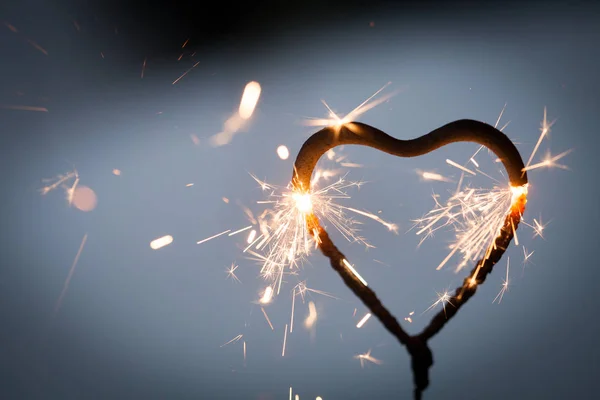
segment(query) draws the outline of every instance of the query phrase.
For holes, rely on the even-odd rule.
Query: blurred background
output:
[[[306,125],[307,118],[328,118],[324,102],[341,117],[385,86],[375,99],[386,100],[356,118],[403,140],[420,136],[450,121],[467,117],[503,127],[527,161],[537,142],[542,121],[554,122],[531,163],[571,150],[560,162],[570,169],[542,168],[530,171],[529,203],[518,238],[477,294],[431,343],[435,361],[425,399],[593,399],[600,355],[600,323],[593,318],[600,275],[595,260],[598,205],[597,173],[600,7],[590,2],[500,2],[475,5],[467,2],[315,2],[290,3],[262,1],[237,4],[186,2],[123,3],[27,0],[5,2],[0,11],[0,161],[3,173],[0,284],[0,397],[4,399],[288,399],[371,399],[412,398],[412,379],[408,354],[374,317],[357,329],[356,325],[367,312],[318,252],[311,255],[297,276],[286,277],[281,293],[262,309],[258,301],[266,285],[257,262],[244,252],[248,232],[197,242],[227,230],[232,232],[250,225],[245,209],[259,216],[270,197],[250,175],[284,188],[291,178],[294,158],[304,141],[320,127]],[[357,215],[361,232],[375,248],[348,242],[331,226],[331,237],[409,332],[418,333],[441,306],[425,312],[444,292],[460,285],[469,268],[455,274],[456,259],[436,272],[454,238],[452,230],[441,230],[422,244],[412,229],[415,220],[435,207],[434,192],[442,204],[455,191],[462,171],[446,163],[447,158],[464,165],[478,148],[473,144],[454,144],[417,159],[398,159],[371,149],[349,146],[335,151],[345,159],[323,160],[325,168],[339,170],[350,181],[367,181],[338,203],[375,214],[400,226],[397,235],[371,219]],[[251,119],[241,121],[236,115],[245,86],[253,80],[262,88]],[[505,184],[494,156],[482,150],[477,159],[483,171]],[[499,182],[479,174],[471,180],[475,187],[491,188]],[[292,301],[293,287],[301,281],[312,290]],[[149,243],[168,234],[174,241],[155,251]],[[283,335],[294,303],[294,332]],[[510,258],[509,288],[498,302]],[[447,181],[424,180],[421,171],[437,173]],[[276,151],[283,144],[291,154],[284,160]],[[308,330],[304,319],[316,312],[317,319]],[[66,180],[44,194],[41,190],[62,178]]]

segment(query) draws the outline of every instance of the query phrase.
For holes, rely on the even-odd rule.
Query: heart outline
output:
[[[483,284],[508,247],[517,229],[527,201],[527,191],[528,181],[522,158],[512,141],[502,132],[488,124],[474,120],[464,119],[449,123],[422,136],[411,140],[403,140],[397,139],[371,126],[358,122],[351,122],[325,128],[314,134],[302,145],[295,162],[292,183],[293,190],[303,193],[310,193],[310,184],[312,175],[318,161],[328,150],[341,145],[359,145],[373,148],[400,157],[415,157],[430,153],[450,143],[463,142],[474,142],[486,147],[496,154],[506,169],[514,195],[510,210],[499,233],[487,250],[484,258],[479,260],[452,297],[454,307],[436,314],[422,332],[416,335],[409,335],[402,327],[395,317],[385,308],[374,292],[348,269],[346,257],[335,245],[319,221],[317,216],[312,213],[306,215],[306,224],[322,253],[328,258],[333,269],[339,274],[343,281],[399,342],[406,347],[411,357],[414,382],[414,398],[418,400],[422,398],[422,393],[429,385],[429,370],[433,363],[433,355],[427,344],[475,293],[478,286]]]

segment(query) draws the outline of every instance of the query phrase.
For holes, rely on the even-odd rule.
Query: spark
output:
[[[284,331],[283,347],[282,350],[282,357],[284,357],[285,356],[286,344],[287,339],[288,325],[286,324]]]
[[[412,323],[413,322],[411,317],[414,313],[414,311],[411,311],[409,314],[409,316],[404,318],[404,320],[410,323]]]
[[[225,343],[220,346],[220,347],[224,347],[232,343],[234,343],[238,341],[243,338],[243,334],[239,334],[232,339]]]
[[[279,158],[283,160],[287,160],[288,159],[290,154],[288,149],[286,146],[282,145],[280,145],[277,149],[276,151]]]
[[[0,108],[24,111],[49,112],[48,111],[48,109],[44,107],[31,106],[19,105],[0,105]]]
[[[33,40],[27,39],[27,42],[35,48],[44,54],[44,55],[48,56],[48,52],[45,49],[35,42]]]
[[[309,315],[307,317],[304,322],[306,328],[309,329],[314,326],[316,322],[318,317],[316,309],[314,302],[310,301],[308,304],[309,311]]]
[[[5,22],[5,26],[9,29],[14,33],[18,33],[18,29],[14,26],[10,24]]]
[[[243,358],[245,364],[247,353],[246,341],[243,341]]]
[[[228,236],[233,236],[237,234],[245,231],[252,228],[252,225],[250,225],[235,231],[228,234]]]
[[[440,228],[449,227],[453,228],[455,235],[455,239],[446,258],[439,264],[438,269],[442,268],[453,256],[458,255],[462,258],[455,271],[461,270],[471,261],[476,261],[487,254],[502,226],[506,216],[515,206],[519,210],[520,205],[525,199],[529,186],[512,187],[507,183],[494,178],[480,169],[479,165],[475,160],[475,156],[485,147],[481,146],[469,159],[477,168],[478,173],[492,180],[495,186],[491,189],[473,188],[463,184],[463,173],[455,192],[446,203],[442,204],[435,198],[435,207],[421,218],[417,220],[413,228],[418,228],[416,235],[423,235],[419,245],[425,240],[430,237]],[[524,171],[545,167],[556,167],[567,169],[567,167],[556,162],[569,154],[571,150],[563,152],[556,156],[547,155],[544,161],[535,164],[531,164],[543,139],[548,135],[550,128],[554,122],[548,123],[545,109],[540,136]],[[522,223],[535,231],[534,236],[542,237],[544,226],[538,221],[534,219],[532,224],[528,223],[522,219]],[[451,160],[447,160],[448,164],[475,176],[475,172]],[[519,238],[515,234],[515,243],[519,243]]]
[[[53,182],[44,187],[40,189],[41,194],[44,195],[57,188],[62,187],[65,191],[67,198],[67,200],[70,207],[73,201],[73,197],[76,189],[79,182],[79,175],[76,169],[63,175],[59,175],[52,179],[44,179],[44,181],[49,182]],[[72,182],[69,186],[68,184],[71,180]]]
[[[446,159],[446,163],[472,175],[476,175],[476,173],[469,169],[449,159]]]
[[[185,187],[190,187],[194,186],[194,183],[189,183],[185,185],[187,186]]]
[[[455,271],[459,271],[470,262],[478,260],[495,239],[503,224],[506,216],[523,195],[527,194],[527,185],[520,187],[507,186],[495,186],[491,189],[482,189],[466,188],[457,192],[443,205],[436,201],[436,207],[422,218],[417,220],[415,226],[419,228],[417,235],[425,234],[423,240],[432,236],[435,231],[447,226],[453,226],[456,238],[454,243],[450,246],[451,250],[445,259],[438,265],[437,270],[441,269],[454,255],[459,254],[462,259]]]
[[[362,164],[346,162],[341,162],[340,165],[347,168],[362,168],[363,166]]]
[[[267,286],[265,289],[263,294],[260,300],[260,303],[265,304],[267,304],[271,302],[273,295],[273,287],[271,286]]]
[[[118,169],[113,169],[112,173],[116,176],[120,176],[121,175],[121,171]]]
[[[292,400],[292,394],[293,396],[292,387],[290,387],[289,394],[289,400]]]
[[[143,62],[142,66],[141,75],[141,79],[145,78],[144,77],[145,70],[147,61],[147,57],[146,57]]]
[[[67,291],[72,277],[75,271],[75,269],[83,249],[87,239],[87,232],[83,237],[80,245],[73,262],[64,283],[63,288],[55,304],[54,311],[53,315],[56,316],[62,304],[65,295]]]
[[[439,304],[441,304],[443,308],[443,309],[445,313],[446,308],[446,304],[448,304],[452,305],[451,301],[450,301],[452,297],[451,296],[447,290],[446,292],[442,293],[437,293],[438,297],[438,298],[424,313],[434,308]]]
[[[181,48],[185,48],[185,47],[188,43],[190,39],[188,38],[183,44]]]
[[[232,263],[230,267],[226,270],[226,272],[228,276],[227,277],[232,279],[233,280],[238,282],[241,283],[241,281],[237,276],[235,273],[235,272],[239,266],[234,263]]]
[[[367,313],[358,323],[355,327],[360,329],[370,318],[371,316],[371,313]]]
[[[271,329],[274,330],[274,328],[264,308],[262,307],[261,306],[261,310],[263,314]]]
[[[429,172],[425,171],[417,170],[417,174],[424,180],[431,180],[445,182],[452,182],[452,180],[438,173]]]
[[[200,61],[197,61],[192,67],[186,71],[174,81],[173,80],[172,85],[174,85],[180,80],[184,77],[200,63]]]
[[[307,292],[311,292],[317,294],[327,297],[335,299],[340,299],[328,293],[323,291],[310,288],[307,286],[305,281],[302,281],[297,284],[294,288],[296,294],[301,296],[303,301],[304,301],[304,297]]]
[[[530,262],[529,260],[532,255],[533,255],[535,251],[532,251],[528,253],[525,247],[523,245],[523,251],[524,255],[523,264],[527,264],[525,263]]]
[[[221,131],[211,136],[209,140],[212,146],[217,147],[225,145],[231,142],[234,136],[247,125],[249,120],[254,112],[260,96],[261,90],[260,83],[253,81],[247,84],[244,89],[238,110],[231,115],[225,122]]]
[[[294,332],[293,331],[294,313],[295,305],[296,289],[294,286],[292,297],[292,304],[290,320],[290,333]]]
[[[253,243],[255,238],[256,238],[257,231],[253,229],[249,234],[246,241],[247,241],[248,245],[249,244]]]
[[[557,120],[550,122],[547,121],[547,110],[545,106],[544,110],[544,114],[543,119],[540,130],[541,133],[535,146],[525,166],[525,171],[529,167],[543,140],[551,132],[551,128]]]
[[[390,265],[379,260],[375,259],[373,259],[374,262],[385,266],[390,267]]]
[[[374,101],[372,101],[375,97],[392,83],[388,82],[353,110],[341,118],[334,112],[324,100],[321,101],[328,111],[329,118],[311,118],[303,121],[305,126],[324,127],[333,126],[340,127],[345,124],[354,120],[369,110],[385,102],[398,93],[401,90],[397,90]]]
[[[150,246],[153,250],[157,250],[170,244],[173,242],[173,238],[170,234],[165,236],[161,237],[151,241]]]
[[[559,160],[563,158],[567,155],[572,152],[572,148],[559,154],[555,156],[548,154],[544,160],[538,163],[524,167],[522,171],[528,171],[543,167],[552,168],[559,168],[567,170],[570,169],[566,165],[555,163]]]
[[[243,250],[253,256],[263,264],[260,271],[261,276],[277,285],[276,293],[279,294],[284,274],[295,274],[306,258],[316,247],[315,234],[307,228],[306,217],[311,214],[332,225],[350,242],[358,242],[368,247],[373,247],[360,235],[355,227],[356,222],[348,213],[356,214],[367,217],[382,224],[391,230],[395,230],[396,226],[383,220],[376,215],[339,204],[337,200],[350,198],[346,191],[351,187],[357,187],[362,183],[346,182],[343,177],[333,183],[317,189],[313,183],[311,193],[291,188],[291,184],[285,189],[267,183],[252,176],[264,191],[270,191],[269,199],[258,203],[271,205],[271,208],[265,210],[257,219],[260,234]],[[346,265],[366,287],[366,282],[350,264]]]
[[[231,232],[231,229],[229,229],[222,232],[207,238],[201,240],[197,242],[197,244],[201,244],[211,240],[228,233]]]
[[[354,356],[354,358],[359,360],[361,365],[361,368],[364,368],[365,362],[370,362],[374,364],[378,365],[382,364],[382,361],[372,356],[371,355],[371,349],[369,349],[366,353],[362,354],[357,354],[359,355]]]
[[[497,302],[495,301],[498,300],[498,304],[500,304],[506,291],[508,290],[509,280],[510,259],[510,258],[507,260],[506,277],[503,281],[502,286],[502,288],[498,294],[491,303]]]
[[[245,86],[239,108],[238,112],[241,118],[245,120],[249,119],[252,115],[254,111],[260,97],[261,91],[261,87],[259,83],[255,81],[251,81]]]
[[[366,281],[362,277],[346,259],[343,259],[343,265],[345,265],[352,273],[365,287],[368,286]]]

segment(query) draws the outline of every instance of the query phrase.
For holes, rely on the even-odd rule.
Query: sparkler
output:
[[[493,267],[501,257],[513,238],[525,207],[528,183],[525,166],[519,153],[515,146],[502,132],[491,126],[481,122],[470,120],[460,120],[448,124],[416,139],[405,141],[396,139],[372,127],[361,123],[340,121],[335,126],[325,128],[313,135],[305,142],[296,159],[292,184],[294,194],[312,199],[311,178],[314,169],[321,156],[334,147],[347,144],[364,145],[400,157],[414,157],[426,154],[450,143],[467,141],[474,142],[486,147],[495,153],[506,168],[510,182],[509,192],[510,206],[502,224],[492,233],[495,238],[462,286],[456,290],[455,294],[447,298],[454,307],[437,314],[421,334],[413,336],[407,334],[392,314],[385,308],[376,295],[333,243],[324,228],[320,225],[319,218],[311,209],[305,210],[306,230],[312,234],[318,247],[325,256],[329,258],[332,268],[337,271],[346,284],[384,325],[408,350],[411,355],[415,386],[415,398],[420,400],[423,390],[429,385],[428,372],[433,363],[433,357],[427,343],[475,292],[478,285],[483,283]],[[479,253],[470,256],[478,257]],[[459,242],[458,249],[462,248]]]

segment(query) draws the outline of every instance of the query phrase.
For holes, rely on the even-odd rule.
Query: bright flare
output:
[[[252,115],[254,111],[260,96],[261,92],[261,87],[258,82],[252,81],[247,84],[244,90],[238,111],[241,118],[245,120],[249,119]]]
[[[288,149],[286,146],[282,145],[280,145],[276,150],[278,155],[280,159],[285,160],[287,160],[288,159],[290,154]]]
[[[173,242],[173,238],[170,234],[165,236],[161,237],[154,240],[150,242],[150,246],[153,250],[157,250],[170,244]]]

